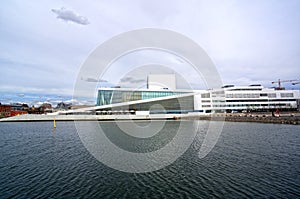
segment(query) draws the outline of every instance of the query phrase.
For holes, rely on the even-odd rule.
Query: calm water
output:
[[[248,198],[264,198],[268,197],[281,198],[300,198],[300,126],[246,123],[225,123],[224,129],[214,149],[203,159],[198,159],[198,151],[201,144],[201,139],[196,139],[186,153],[169,166],[155,172],[135,174],[126,173],[112,169],[97,161],[85,148],[80,140],[73,122],[58,122],[57,129],[53,130],[51,122],[40,122],[38,123],[0,123],[0,198],[113,198]],[[114,142],[130,151],[138,150],[145,151],[155,150],[170,141],[173,137],[172,128],[176,128],[179,121],[168,121],[165,127],[166,134],[157,135],[147,142],[135,143],[131,139],[126,146],[126,135],[118,140],[115,136],[114,123],[105,123],[105,128],[111,129]],[[198,137],[203,137],[200,130]]]

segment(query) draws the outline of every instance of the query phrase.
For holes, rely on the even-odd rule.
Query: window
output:
[[[210,98],[210,93],[203,93],[205,94],[201,94],[201,98]]]
[[[287,97],[294,97],[293,93],[280,93],[280,94],[282,98]]]
[[[268,97],[271,98],[276,98],[276,93],[268,93]]]
[[[263,97],[267,97],[269,95],[266,93],[261,93],[260,96]]]
[[[205,107],[211,107],[211,105],[202,105],[203,109]]]

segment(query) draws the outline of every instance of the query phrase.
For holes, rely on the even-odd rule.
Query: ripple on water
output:
[[[204,159],[198,159],[198,153],[206,132],[207,125],[200,128],[197,138],[185,154],[172,164],[160,170],[149,173],[129,174],[114,170],[100,163],[88,153],[82,144],[76,132],[73,122],[59,122],[57,129],[53,130],[51,122],[41,122],[37,123],[0,123],[0,152],[1,156],[0,167],[0,198],[33,198],[37,197],[48,198],[68,198],[72,197],[93,198],[173,198],[212,198],[240,198],[269,197],[300,198],[300,180],[299,176],[300,170],[300,126],[246,123],[226,123],[216,146]],[[143,144],[139,143],[130,149],[145,151],[155,149],[159,145],[163,145],[170,140],[167,136],[168,129],[165,135],[160,135],[162,142],[158,139],[147,143],[148,150],[143,149]],[[124,141],[114,137],[116,143],[124,143]],[[108,129],[111,123],[106,123]],[[172,128],[171,124],[168,128]]]

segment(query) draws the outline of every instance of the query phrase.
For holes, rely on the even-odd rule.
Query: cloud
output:
[[[124,77],[126,78],[122,78],[121,81],[123,83],[130,83],[132,84],[145,82],[147,81],[144,79],[136,79],[132,77]]]
[[[97,79],[89,77],[85,78],[81,77],[81,80],[88,82],[107,82],[107,80],[99,79]]]
[[[130,77],[124,77],[126,78],[122,78],[121,81],[122,82],[129,82],[134,78]]]
[[[67,22],[70,21],[79,24],[84,25],[88,25],[90,23],[86,17],[78,15],[74,11],[66,9],[67,8],[62,7],[61,9],[52,9],[50,10],[56,14],[57,14],[57,18],[61,19]]]

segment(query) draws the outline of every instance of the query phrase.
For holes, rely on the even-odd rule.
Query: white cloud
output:
[[[81,80],[88,82],[107,82],[107,80],[99,79],[94,78],[90,77],[85,78],[81,77]]]
[[[86,17],[78,15],[74,11],[66,9],[66,8],[63,7],[59,9],[52,9],[50,10],[56,14],[57,14],[57,18],[61,19],[67,22],[70,21],[79,24],[84,25],[88,25],[90,23]]]

